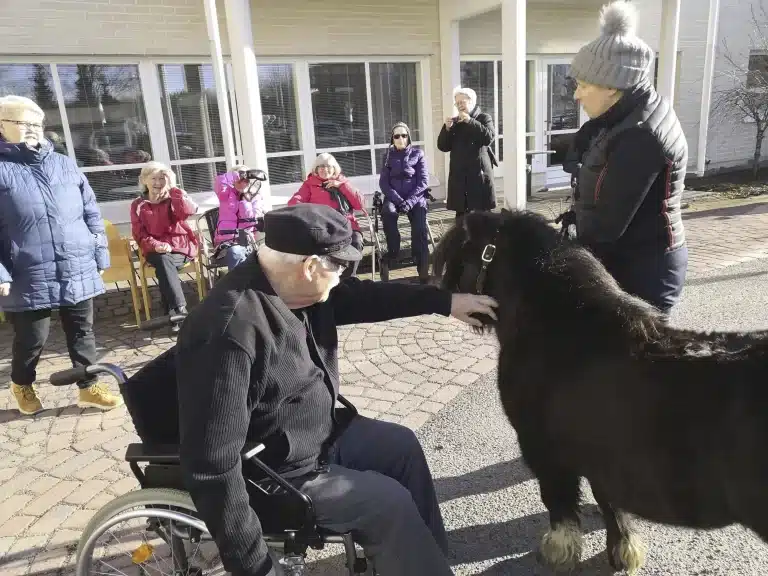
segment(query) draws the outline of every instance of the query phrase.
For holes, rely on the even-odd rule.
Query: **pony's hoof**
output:
[[[582,535],[579,525],[573,521],[567,521],[557,525],[555,529],[550,529],[542,538],[537,554],[539,561],[558,571],[573,570],[580,561],[582,549]]]
[[[644,565],[646,561],[647,551],[647,545],[637,534],[631,533],[629,535],[622,537],[618,544],[609,551],[609,559],[611,567],[617,570],[625,570],[628,576],[634,576]]]

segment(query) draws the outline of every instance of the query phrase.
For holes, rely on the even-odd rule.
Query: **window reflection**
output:
[[[418,141],[422,139],[418,99],[417,63],[370,63],[370,71],[372,98],[372,108],[374,135],[374,144],[390,144],[392,126],[397,122],[404,122],[409,126],[412,141]]]
[[[15,95],[29,98],[37,103],[45,114],[44,125],[44,136],[53,144],[56,151],[63,154],[67,154],[67,150],[59,107],[54,88],[51,67],[47,64],[6,64],[0,66],[0,96]]]
[[[339,63],[313,64],[309,68],[316,147],[321,150],[323,149],[362,145],[370,145],[370,140],[365,67],[364,63],[347,64]]]

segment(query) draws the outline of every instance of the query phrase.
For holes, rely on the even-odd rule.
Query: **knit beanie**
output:
[[[654,56],[653,50],[642,40],[636,36],[637,18],[637,8],[626,0],[616,0],[602,7],[600,14],[600,22],[601,34],[599,38],[582,47],[572,61],[570,72],[570,76],[582,81],[600,86],[622,90],[632,88],[648,80]]]
[[[469,99],[469,103],[468,107],[470,112],[476,107],[477,103],[477,97],[476,93],[473,89],[466,87],[459,86],[454,89],[453,94],[454,99],[459,94],[463,94]]]
[[[392,128],[391,132],[390,145],[394,145],[394,133],[397,128],[403,128],[406,132],[408,136],[408,144],[411,144],[412,140],[410,130],[407,125],[403,122],[397,122]]]

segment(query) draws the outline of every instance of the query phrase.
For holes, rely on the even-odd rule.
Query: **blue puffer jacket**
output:
[[[429,185],[429,176],[423,151],[410,145],[402,150],[397,150],[394,146],[390,146],[385,157],[379,183],[381,189],[386,199],[395,207],[401,207],[405,213],[415,206],[419,205],[426,208],[427,204],[425,193]]]
[[[99,271],[109,267],[109,252],[103,223],[95,196],[85,177],[70,158],[55,152],[50,142],[46,141],[36,151],[23,144],[11,144],[0,140],[0,283],[12,282],[9,296],[0,296],[0,309],[11,312],[61,307],[78,303],[105,292]]]

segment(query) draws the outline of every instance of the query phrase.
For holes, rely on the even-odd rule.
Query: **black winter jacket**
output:
[[[567,171],[578,172],[578,186],[575,205],[578,238],[601,258],[609,269],[611,260],[633,260],[639,253],[662,255],[685,245],[685,236],[681,213],[681,201],[688,157],[686,140],[676,114],[667,100],[659,95],[651,85],[647,84],[625,94],[620,101],[600,117],[588,121],[578,132],[564,166]]]
[[[474,210],[490,210],[496,207],[496,201],[493,168],[496,161],[491,148],[496,135],[492,117],[476,106],[467,122],[458,122],[456,117],[450,131],[443,125],[438,137],[437,146],[440,151],[450,153],[450,165],[447,192],[447,209],[459,212]]]

